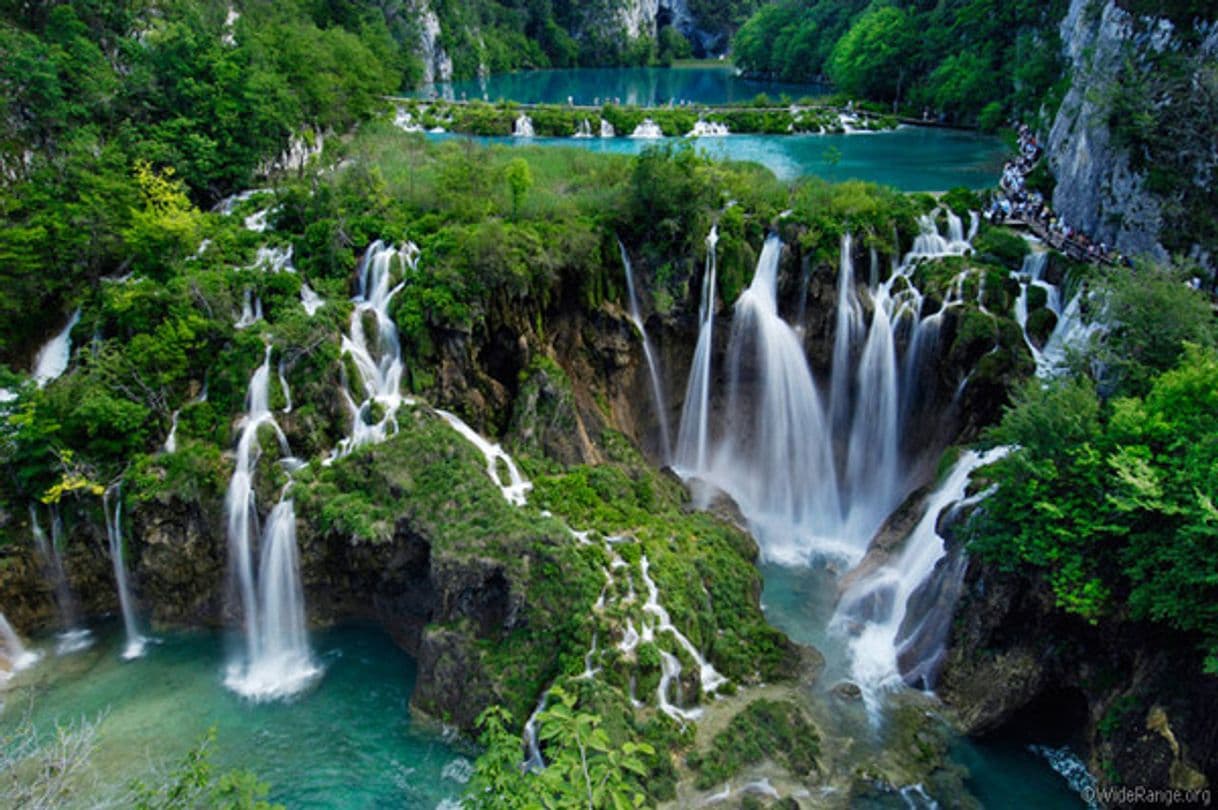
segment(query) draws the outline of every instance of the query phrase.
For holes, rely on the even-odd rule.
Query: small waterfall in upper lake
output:
[[[717,226],[713,226],[706,239],[707,251],[699,311],[699,331],[684,402],[675,464],[684,471],[695,474],[705,470],[709,462],[711,357],[713,350],[713,332],[716,298],[716,252],[718,240]]]
[[[600,125],[600,138],[611,138],[616,137],[616,132],[612,124],[601,118]]]
[[[672,450],[668,421],[667,400],[663,388],[661,375],[653,348],[640,313],[634,280],[632,264],[625,248],[619,238],[618,246],[626,277],[628,292],[630,318],[640,334],[651,383],[653,401],[658,421],[663,459],[665,463],[671,462]]]
[[[254,571],[254,546],[259,537],[259,519],[253,481],[261,453],[260,430],[266,426],[274,432],[282,454],[281,463],[292,470],[297,462],[291,457],[286,439],[270,409],[269,396],[272,348],[267,345],[263,363],[253,373],[247,393],[246,410],[236,448],[235,466],[226,497],[227,529],[231,570],[235,578],[242,611],[245,647],[243,658],[231,663],[224,683],[236,692],[259,701],[289,696],[301,690],[319,674],[308,645],[303,595],[297,556],[294,507],[286,488],[261,535],[261,562],[256,579]]]
[[[577,138],[592,138],[593,136],[591,125],[588,119],[584,119],[579,122],[576,132],[575,132],[572,137]]]
[[[0,677],[25,669],[37,662],[40,656],[36,653],[28,650],[23,643],[4,615],[0,612],[0,661],[6,662],[6,669],[0,669]]]
[[[638,124],[629,137],[639,139],[658,139],[663,137],[662,128],[648,117]]]
[[[47,342],[39,351],[35,360],[33,374],[36,384],[40,388],[61,376],[67,369],[71,354],[71,333],[81,318],[81,311],[78,307],[74,312],[64,328]]]
[[[359,287],[348,335],[342,338],[342,352],[352,359],[359,377],[354,383],[363,390],[362,398],[358,405],[350,387],[353,381],[346,379],[342,393],[352,420],[351,432],[336,447],[329,461],[346,455],[359,446],[382,441],[397,428],[397,413],[401,406],[414,402],[400,394],[401,379],[404,371],[397,328],[389,313],[392,298],[403,288],[405,281],[392,283],[396,264],[404,273],[417,270],[418,248],[410,241],[397,249],[378,240],[369,246],[358,269]],[[375,322],[375,333],[371,342],[365,331],[365,323],[369,317]]]
[[[729,128],[724,124],[716,122],[710,122],[699,119],[689,133],[687,133],[687,137],[724,137],[731,134]]]
[[[121,482],[103,493],[103,507],[110,554],[112,559],[120,605],[126,636],[126,645],[121,657],[129,660],[143,656],[146,640],[138,630],[133,599],[129,591],[124,553],[124,541],[122,529],[122,503]],[[112,497],[115,504],[111,513],[110,503]]]
[[[852,674],[872,706],[881,692],[903,682],[902,672],[908,673],[910,680],[929,683],[942,655],[954,604],[937,599],[935,608],[915,617],[908,610],[912,595],[927,581],[946,552],[944,541],[938,530],[940,515],[952,505],[976,502],[988,492],[966,500],[965,495],[972,472],[977,468],[997,461],[1009,452],[1009,448],[999,447],[984,453],[966,451],[923,505],[922,517],[899,550],[891,559],[858,578],[843,595],[834,621],[851,635]],[[904,660],[911,651],[915,660]],[[961,569],[951,573],[963,576]]]
[[[530,117],[523,112],[514,122],[512,134],[515,137],[523,137],[530,138],[535,137],[535,133],[533,123]]]

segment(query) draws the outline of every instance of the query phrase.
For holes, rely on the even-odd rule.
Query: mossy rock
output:
[[[1058,321],[1056,314],[1045,306],[1030,313],[1027,320],[1027,331],[1030,341],[1039,348],[1043,348],[1051,335]]]

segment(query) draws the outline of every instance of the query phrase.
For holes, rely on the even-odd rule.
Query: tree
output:
[[[649,773],[642,757],[654,756],[655,750],[649,744],[630,742],[615,747],[603,727],[599,716],[576,711],[576,696],[556,686],[550,692],[550,707],[538,716],[539,740],[545,744],[546,766],[540,773],[525,772],[521,767],[523,740],[507,730],[512,717],[501,707],[490,707],[478,718],[485,753],[478,758],[465,802],[473,810],[487,809],[544,808],[548,810],[599,810],[603,808],[626,810],[643,806],[647,798],[639,781]]]
[[[847,93],[876,99],[893,100],[894,107],[899,104],[910,67],[917,62],[918,52],[911,19],[903,9],[890,6],[882,6],[868,11],[860,17],[834,47],[827,66],[829,76],[841,90]]]
[[[529,164],[522,157],[515,157],[507,164],[505,175],[511,196],[512,204],[512,212],[513,220],[517,217],[520,206],[528,192],[532,188],[534,181]]]

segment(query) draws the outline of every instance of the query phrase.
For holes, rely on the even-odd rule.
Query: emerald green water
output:
[[[1019,810],[1031,806],[1044,810],[1077,810],[1086,806],[1079,795],[1041,758],[1028,749],[1028,741],[1007,740],[978,742],[959,739],[950,752],[951,760],[969,773],[966,783],[973,796],[988,810]],[[825,670],[821,683],[830,686],[848,675],[845,647],[841,639],[826,630],[833,612],[836,595],[835,573],[822,567],[795,568],[764,563],[761,567],[765,583],[762,600],[768,620],[797,642],[814,646],[825,656]],[[956,796],[934,796],[943,806],[956,806]]]
[[[544,103],[567,104],[569,99],[581,107],[614,101],[618,103],[645,106],[656,106],[670,103],[725,104],[746,102],[763,92],[776,101],[784,94],[792,99],[825,94],[829,89],[822,85],[786,83],[748,79],[738,76],[732,66],[699,66],[671,68],[584,68],[529,71],[493,75],[482,79],[443,83],[417,95],[428,96],[434,94],[451,99],[511,100],[520,103]]]
[[[163,634],[142,659],[124,663],[120,657],[122,640],[119,628],[103,628],[98,643],[87,650],[57,659],[49,650],[39,664],[19,677],[5,697],[0,726],[16,721],[32,697],[32,718],[41,732],[52,729],[55,723],[102,716],[94,768],[112,790],[148,773],[150,763],[175,764],[212,725],[218,730],[213,762],[219,769],[248,768],[271,785],[271,799],[293,808],[433,808],[460,795],[470,760],[436,733],[412,723],[407,709],[416,676],[413,660],[394,646],[385,632],[370,626],[345,626],[311,634],[313,650],[326,672],[314,688],[291,702],[253,705],[223,688],[224,637],[211,631]],[[106,794],[83,797],[80,806],[92,807]]]

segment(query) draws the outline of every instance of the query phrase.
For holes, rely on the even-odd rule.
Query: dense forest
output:
[[[695,510],[682,483],[632,444],[628,429],[643,433],[640,397],[587,383],[634,369],[644,326],[627,272],[634,261],[652,332],[685,362],[702,309],[730,319],[770,236],[782,235],[782,319],[801,320],[797,362],[825,372],[838,273],[850,262],[893,280],[911,245],[988,207],[990,193],[906,194],[864,182],[782,181],[757,164],[713,160],[688,141],[616,156],[403,132],[384,96],[417,88],[422,76],[419,8],[402,0],[254,0],[240,4],[178,0],[150,3],[0,1],[0,574],[28,548],[26,519],[53,507],[75,521],[79,548],[115,498],[146,534],[162,528],[144,515],[223,513],[234,443],[261,367],[277,423],[255,438],[261,504],[291,490],[301,509],[301,548],[340,546],[352,559],[427,535],[426,553],[410,545],[386,569],[433,554],[453,573],[499,565],[486,612],[464,580],[435,627],[453,698],[430,693],[426,711],[482,742],[466,773],[467,807],[636,807],[676,798],[682,779],[708,792],[751,764],[773,761],[863,795],[931,780],[962,792],[931,711],[909,702],[886,731],[899,740],[874,766],[834,758],[855,736],[789,704],[781,690],[824,662],[773,627],[762,607],[758,548],[733,504]],[[1081,302],[1089,334],[1055,375],[1034,376],[1037,357],[1062,314],[1026,276],[1029,241],[978,217],[965,250],[916,259],[892,290],[918,300],[907,320],[946,322],[925,375],[969,407],[911,497],[923,498],[967,443],[1011,451],[975,474],[968,515],[952,532],[977,562],[963,588],[1001,571],[1073,622],[1171,648],[1182,688],[1218,674],[1218,331],[1199,255],[1089,265],[1046,249],[1059,292]],[[1071,81],[1058,32],[1066,1],[689,0],[699,30],[726,41],[745,72],[789,81],[829,81],[839,96],[992,130],[1023,118],[1046,128]],[[700,48],[663,18],[649,35],[623,35],[610,0],[432,1],[455,77],[529,68],[669,63]],[[1174,206],[1165,215],[1173,249],[1217,233],[1212,194],[1179,144],[1212,127],[1218,84],[1204,62],[1168,51],[1122,69],[1106,126]],[[351,298],[376,247],[392,246],[396,287],[384,306],[404,370],[388,405],[363,386],[347,337],[381,326]],[[269,806],[255,774],[213,772],[208,736],[162,781],[132,786],[134,807]],[[1101,743],[1125,723],[1142,737],[1163,673],[1129,685],[1118,665],[1085,678]],[[508,448],[532,483],[528,512],[507,503],[493,483],[505,468],[462,443],[427,403],[452,409]],[[748,706],[708,735],[647,703],[684,664],[687,704]],[[635,654],[608,643],[628,623],[658,615],[662,589],[665,620],[686,629],[695,651],[645,642]],[[65,325],[75,347],[70,369],[52,381],[33,378],[37,349]],[[521,767],[525,719],[533,717],[550,766],[538,775]],[[1204,2],[1122,4],[1184,22],[1211,11]],[[0,751],[35,751],[43,744],[31,727],[0,735]],[[193,597],[190,584],[147,576],[144,596]],[[358,430],[392,421],[392,438],[339,453]],[[693,674],[702,654],[726,680],[717,700]],[[878,317],[878,294],[855,313],[858,331]],[[834,686],[830,705],[862,707],[860,695]],[[688,132],[699,115],[676,109],[669,132]],[[162,599],[167,624],[196,618]],[[1097,752],[1093,763],[1113,780],[1115,758]],[[399,393],[423,403],[395,419]],[[619,130],[637,127],[642,111],[623,110]],[[501,110],[493,133],[505,135],[515,116]],[[778,685],[751,704],[736,693]],[[1056,652],[1074,643],[1045,631]]]
[[[1057,27],[1068,4],[1062,0],[1049,3],[1033,2],[995,3],[984,0],[960,0],[931,4],[912,2],[877,3],[824,0],[780,0],[764,7],[735,34],[734,55],[737,64],[748,72],[793,81],[830,80],[838,91],[860,98],[887,102],[918,117],[926,110],[956,122],[974,122],[993,130],[1016,116],[1033,119],[1046,103],[1051,118],[1064,76]]]

